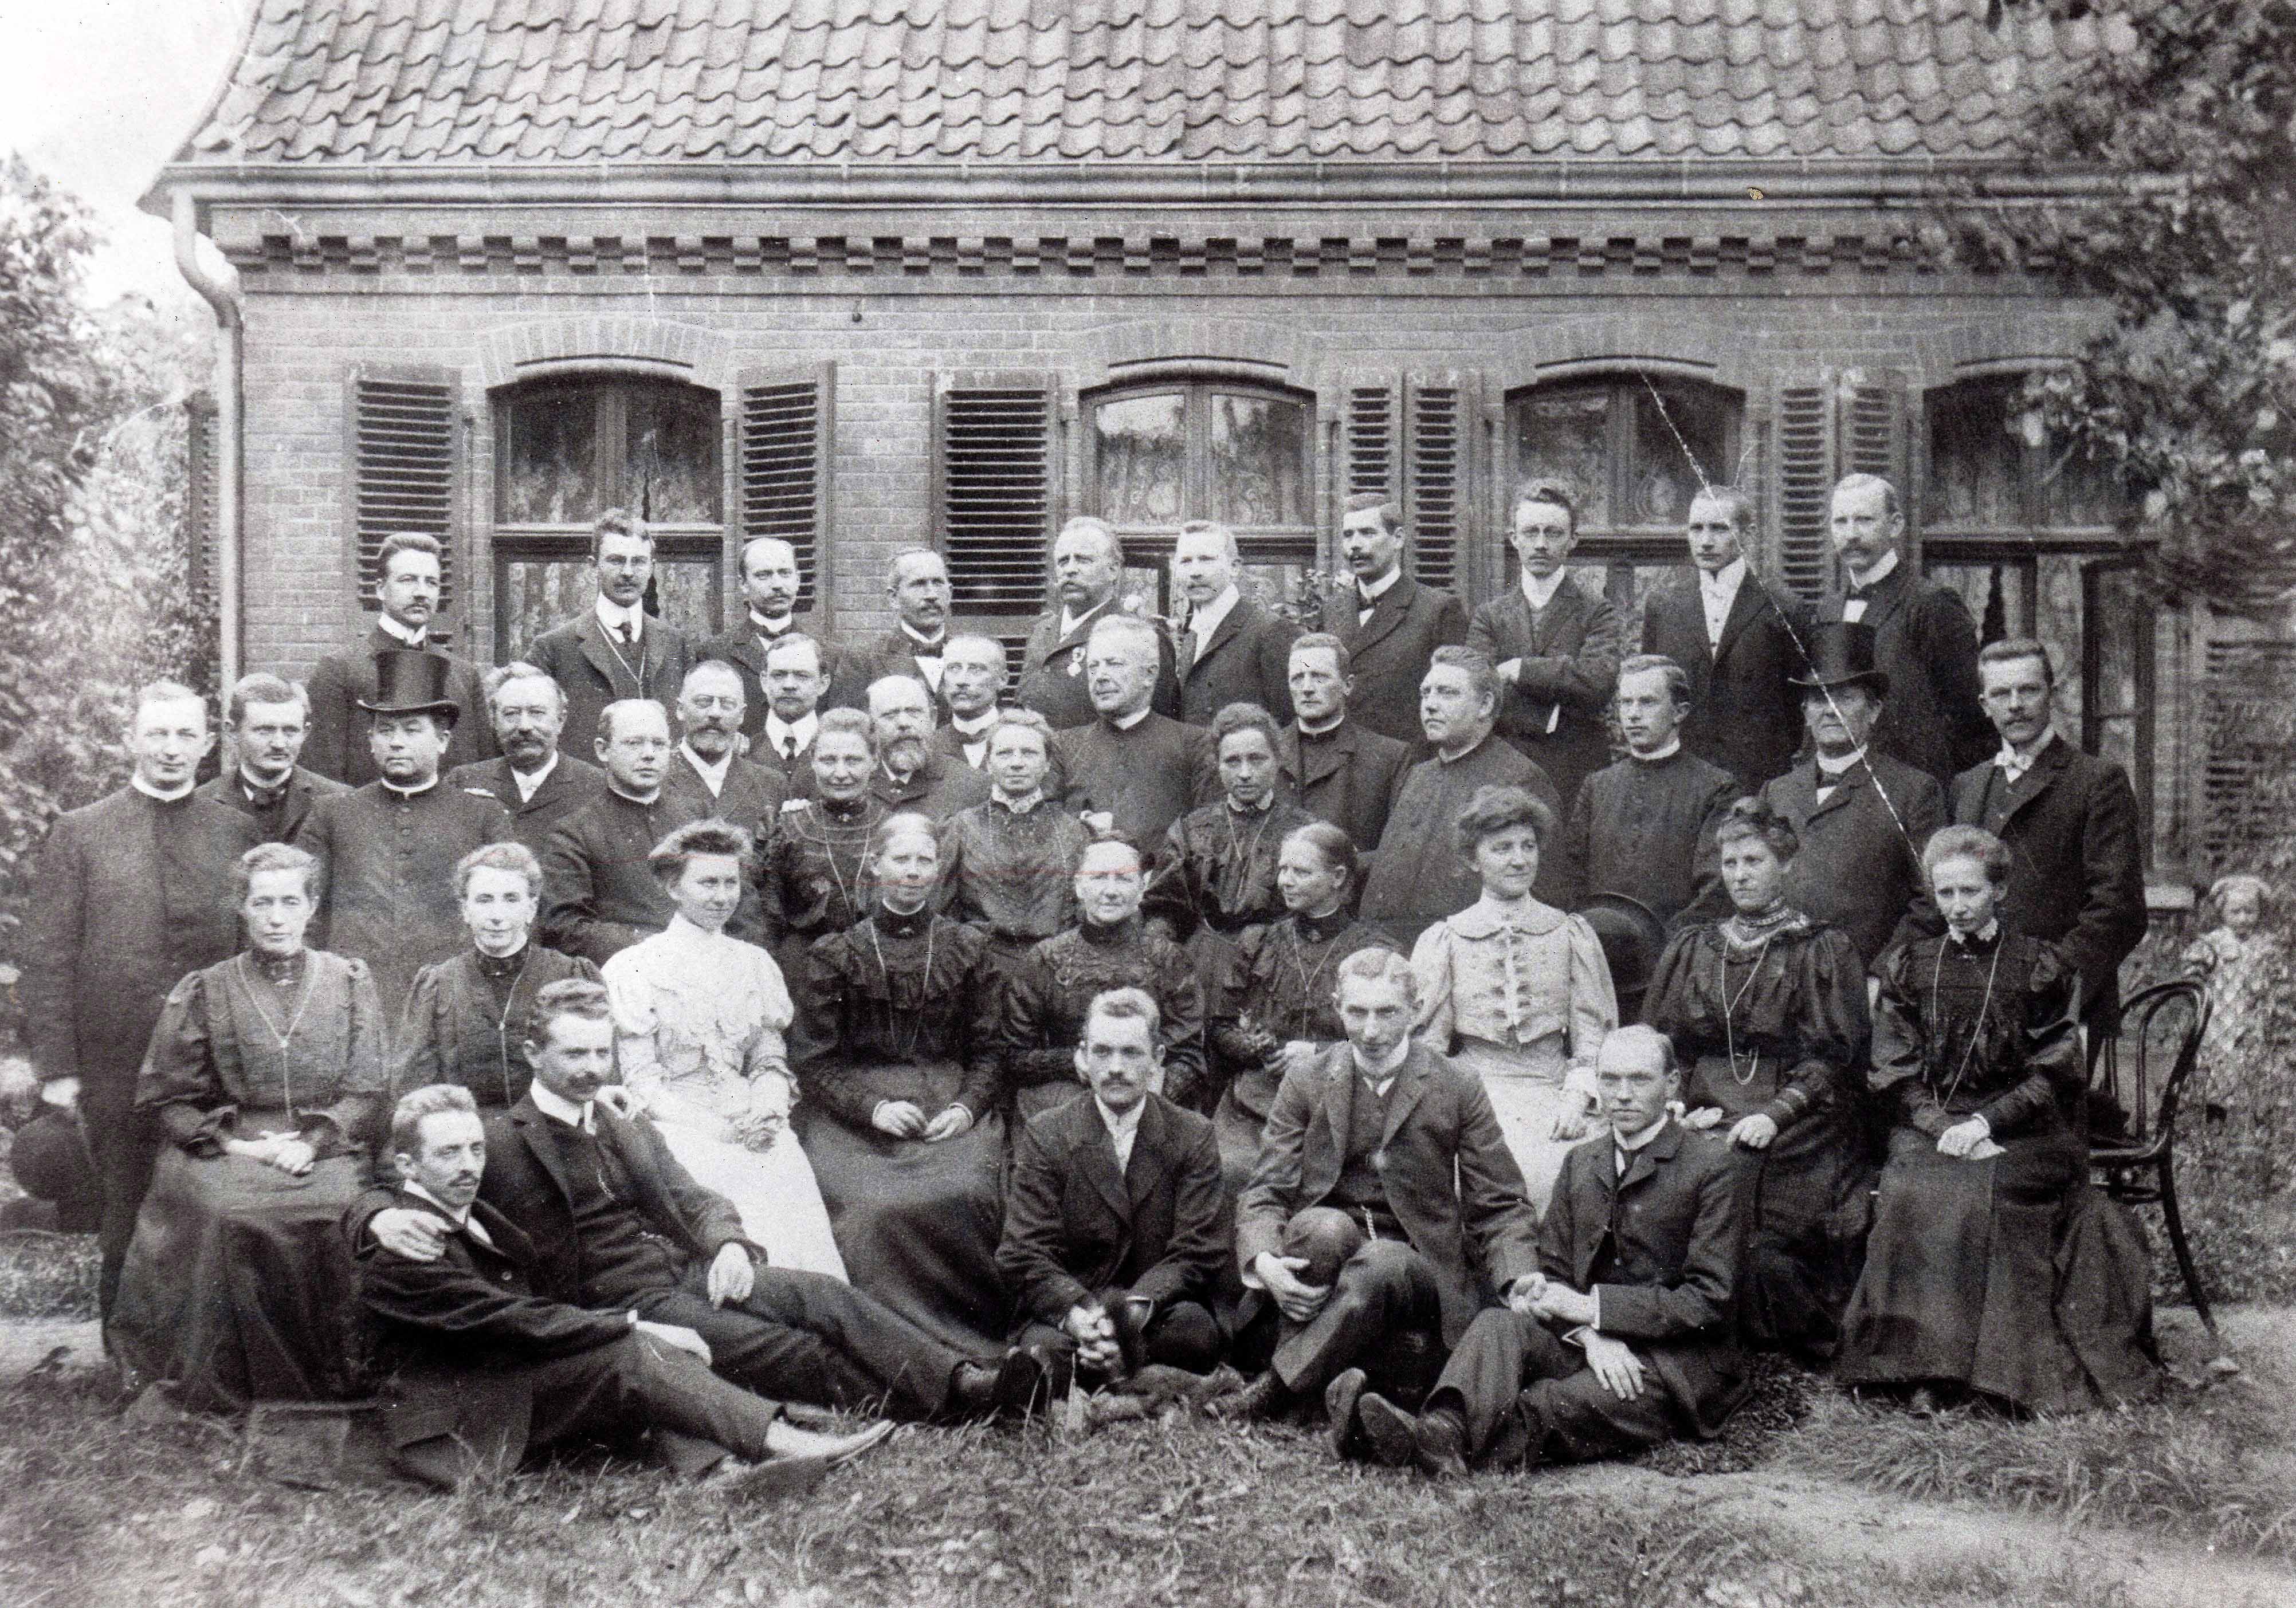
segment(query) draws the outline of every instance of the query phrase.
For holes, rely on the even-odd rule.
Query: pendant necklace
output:
[[[1983,1036],[1999,960],[2008,935],[2005,932],[1998,935],[1977,1016],[1972,1025],[1970,1041],[1949,1084],[1939,1096],[1940,1105],[1948,1104],[1959,1089]],[[1933,967],[1931,1019],[1933,1024],[1939,1024],[1939,993],[1943,956],[1953,939],[1940,941]]]
[[[296,1114],[292,1090],[292,1061],[287,1051],[312,997],[316,972],[305,954],[301,984],[297,1003],[283,1032],[275,1024],[249,976],[246,951],[236,957],[235,973],[256,1014],[274,1040],[280,1060],[283,1105],[291,1119]]]

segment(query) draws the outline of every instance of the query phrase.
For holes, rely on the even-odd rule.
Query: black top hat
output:
[[[1795,685],[1814,690],[1864,683],[1872,687],[1877,697],[1887,697],[1890,677],[1875,665],[1876,635],[1873,627],[1861,622],[1839,622],[1815,625],[1805,641],[1806,660],[1804,673],[1790,678]]]
[[[1621,1022],[1636,1020],[1637,1007],[1652,980],[1668,937],[1665,923],[1647,906],[1625,894],[1600,893],[1587,900],[1576,911],[1593,928],[1602,948],[1620,1004]]]
[[[451,665],[446,656],[430,651],[396,649],[379,650],[374,655],[377,689],[373,699],[358,698],[358,706],[370,713],[385,714],[441,714],[452,720],[459,710],[448,690]]]

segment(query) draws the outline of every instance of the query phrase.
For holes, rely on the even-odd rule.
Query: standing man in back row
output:
[[[375,656],[382,651],[403,649],[439,652],[449,661],[448,696],[455,705],[456,726],[466,733],[463,758],[488,759],[497,754],[486,718],[487,707],[478,666],[447,651],[445,639],[430,630],[441,605],[443,547],[436,538],[422,533],[400,533],[384,538],[379,559],[378,615],[373,628],[355,647],[320,658],[308,682],[309,726],[301,762],[312,772],[355,788],[374,780],[379,774],[367,741],[368,722],[363,708],[376,693]]]
[[[533,643],[528,658],[558,682],[566,700],[565,729],[582,740],[597,731],[599,714],[609,703],[629,698],[652,699],[667,713],[675,706],[682,680],[693,658],[692,646],[674,625],[646,615],[642,605],[655,567],[654,536],[643,523],[618,508],[599,517],[593,527],[597,596],[594,608],[545,632]]]
[[[1344,644],[1352,682],[1349,697],[1349,718],[1372,732],[1415,748],[1420,743],[1419,685],[1437,648],[1464,644],[1470,629],[1467,613],[1456,595],[1421,584],[1402,569],[1406,538],[1400,508],[1380,493],[1350,495],[1342,516],[1341,551],[1353,576],[1353,585],[1327,608],[1326,629]]]
[[[833,706],[867,708],[869,687],[887,676],[909,676],[923,684],[939,706],[944,657],[948,644],[953,589],[945,559],[933,549],[919,546],[898,551],[890,563],[886,589],[897,614],[896,628],[849,652],[836,679],[830,701]]]
[[[224,804],[250,818],[254,842],[289,842],[318,798],[349,790],[340,784],[305,769],[298,762],[308,735],[308,704],[304,690],[267,673],[244,675],[230,690],[224,730],[234,756],[230,769],[199,788],[199,796]]]
[[[1288,688],[1289,649],[1298,627],[1242,596],[1236,584],[1241,557],[1234,534],[1222,525],[1197,519],[1182,525],[1172,559],[1173,582],[1188,604],[1187,621],[1179,645],[1182,717],[1188,724],[1208,728],[1219,710],[1234,702],[1258,704],[1283,725],[1294,717]]]
[[[1118,600],[1124,570],[1120,544],[1111,526],[1096,517],[1080,516],[1066,520],[1054,542],[1052,557],[1057,605],[1037,617],[1025,644],[1015,698],[1021,706],[1042,714],[1055,732],[1090,724],[1095,716],[1085,672],[1086,641],[1095,624],[1111,613],[1126,612]],[[1159,670],[1150,707],[1169,719],[1179,716],[1180,702],[1172,646],[1159,632]]]
[[[762,738],[771,699],[765,678],[767,655],[777,643],[802,631],[795,610],[804,584],[796,550],[790,543],[776,537],[760,536],[747,541],[742,549],[744,615],[727,631],[695,649],[696,662],[716,659],[733,665],[743,675],[745,706],[742,732],[755,748]],[[834,675],[833,657],[826,647],[816,647],[828,671]]]

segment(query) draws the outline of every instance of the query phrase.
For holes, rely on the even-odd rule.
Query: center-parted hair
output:
[[[537,993],[528,1017],[526,1038],[537,1045],[547,1044],[551,1024],[562,1016],[575,1016],[585,1020],[611,1022],[610,997],[603,982],[581,978],[568,978],[545,985]]]
[[[873,866],[894,840],[903,836],[918,835],[939,846],[939,834],[931,817],[920,812],[904,811],[888,817],[879,824],[871,835],[866,853],[867,861]]]
[[[1544,503],[1561,508],[1566,515],[1569,529],[1575,534],[1578,514],[1578,497],[1574,491],[1563,482],[1551,478],[1534,478],[1519,482],[1510,503],[1510,517],[1513,510],[1525,503]]]
[[[992,750],[1000,732],[1008,728],[1019,728],[1029,731],[1038,736],[1048,759],[1053,750],[1054,731],[1047,720],[1039,711],[1017,706],[997,711],[985,735]]]
[[[1554,843],[1557,822],[1551,809],[1528,791],[1518,787],[1480,787],[1456,821],[1456,845],[1461,858],[1472,867],[1476,851],[1482,842],[1495,834],[1520,826],[1529,825],[1538,845],[1544,849]]]
[[[1747,796],[1735,800],[1716,828],[1715,839],[1718,851],[1734,842],[1751,838],[1761,840],[1782,865],[1800,853],[1800,837],[1790,820],[1775,812],[1759,797]]]
[[[1237,701],[1224,706],[1216,713],[1211,728],[1216,755],[1228,737],[1241,731],[1256,731],[1264,736],[1271,752],[1280,752],[1281,729],[1270,713],[1257,702]]]
[[[1360,887],[1360,855],[1352,839],[1344,830],[1327,821],[1316,820],[1293,829],[1283,839],[1283,846],[1288,846],[1295,841],[1307,843],[1316,851],[1327,866],[1343,871],[1349,888]]]
[[[880,747],[873,721],[865,711],[850,708],[839,708],[820,712],[813,751],[816,755],[819,755],[822,739],[833,735],[857,737],[864,741],[873,760],[877,756]]]
[[[486,844],[464,855],[455,865],[454,875],[457,900],[467,895],[472,876],[481,869],[514,872],[524,879],[530,894],[539,899],[544,877],[538,859],[525,845],[511,840]]]
[[[1343,515],[1376,510],[1382,528],[1390,535],[1398,532],[1405,526],[1401,506],[1386,494],[1380,492],[1363,492],[1350,494],[1343,503]]]
[[[1354,951],[1341,961],[1334,973],[1333,996],[1336,1000],[1347,980],[1398,982],[1404,987],[1407,1004],[1415,1016],[1422,1001],[1417,976],[1407,959],[1395,950],[1382,945],[1375,945]]]
[[[247,707],[251,704],[271,706],[296,704],[308,718],[311,705],[306,688],[300,683],[291,683],[279,677],[264,672],[242,676],[230,690],[227,705],[227,718],[235,728],[244,723]]]
[[[1998,887],[2005,886],[2011,867],[2011,855],[2005,845],[1996,836],[1975,826],[1959,825],[1945,827],[1931,835],[1922,850],[1921,861],[1924,882],[1930,881],[1937,866],[1950,859],[1967,858],[1979,861],[1990,883]]]
[[[746,881],[752,873],[756,843],[749,831],[723,819],[710,818],[685,824],[668,834],[648,853],[648,867],[653,877],[666,888],[675,885],[695,858],[709,855],[734,858]]]
[[[402,1096],[393,1106],[389,1127],[388,1154],[420,1155],[421,1125],[424,1119],[436,1114],[460,1112],[476,1116],[477,1107],[471,1091],[459,1084],[433,1084],[417,1088]]]
[[[1160,1008],[1152,995],[1137,986],[1127,986],[1103,992],[1093,997],[1086,1015],[1086,1027],[1088,1033],[1090,1021],[1097,1017],[1113,1020],[1144,1020],[1148,1025],[1151,1045],[1160,1048],[1162,1044],[1162,1023]]]
[[[764,668],[769,671],[775,655],[802,649],[810,650],[814,657],[816,674],[824,673],[825,659],[820,642],[814,637],[801,631],[792,629],[778,637],[766,646],[762,657]]]
[[[234,867],[235,902],[245,902],[255,875],[277,871],[300,871],[307,895],[315,901],[320,896],[324,873],[321,861],[313,853],[283,843],[263,843],[250,849],[240,857]]]
[[[612,508],[603,512],[592,525],[592,551],[594,559],[602,551],[603,539],[610,535],[632,537],[644,542],[651,548],[654,545],[654,537],[644,521],[620,508]]]

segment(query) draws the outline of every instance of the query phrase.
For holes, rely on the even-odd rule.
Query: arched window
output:
[[[516,651],[548,626],[588,607],[594,594],[589,561],[589,526],[603,510],[619,507],[646,520],[656,539],[657,576],[652,604],[665,620],[690,633],[714,635],[722,617],[724,523],[720,398],[715,391],[662,379],[603,376],[545,379],[495,392],[494,540],[496,641],[499,652]]]

